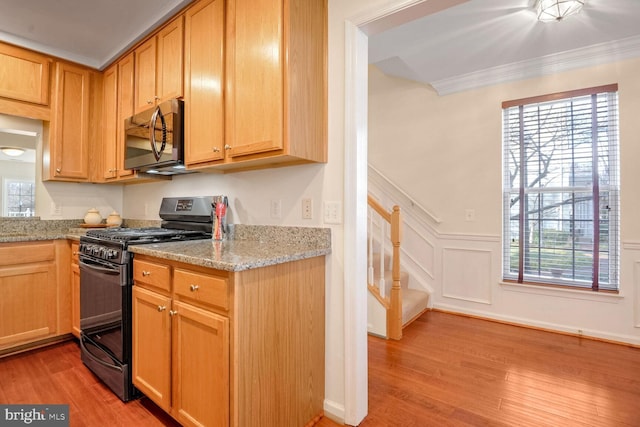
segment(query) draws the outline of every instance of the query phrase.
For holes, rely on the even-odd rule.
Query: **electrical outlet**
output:
[[[326,201],[324,204],[324,222],[328,224],[340,224],[342,221],[342,211],[341,202],[335,201]]]
[[[55,216],[61,216],[62,214],[62,209],[61,205],[56,203],[57,202],[51,202],[50,209],[50,215]]]
[[[276,200],[271,200],[270,203],[270,214],[271,218],[276,219],[280,219],[282,215],[282,203],[280,199]]]
[[[313,212],[312,199],[306,198],[307,199],[302,199],[302,218],[305,219],[312,219],[313,215]]]

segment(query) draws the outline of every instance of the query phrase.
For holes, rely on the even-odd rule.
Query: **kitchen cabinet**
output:
[[[51,58],[44,55],[16,47],[0,42],[0,97],[7,98],[13,100],[26,102],[43,105],[49,105],[49,87]]]
[[[327,1],[285,0],[229,0],[227,9],[226,58],[226,129],[225,164],[217,168],[222,170],[263,165],[327,161],[326,71],[327,51]]]
[[[222,295],[226,292],[225,279],[199,273],[184,273],[176,269],[172,283],[170,267],[160,263],[134,260],[133,317],[133,383],[148,397],[184,425],[226,426],[229,421],[229,392],[228,388],[229,368],[229,321],[227,317],[211,311],[211,300],[206,297],[217,290],[210,288],[216,284],[222,284]],[[184,286],[188,287],[187,292],[199,296],[183,295]]]
[[[87,68],[63,62],[56,62],[54,68],[54,85],[52,93],[52,111],[50,123],[44,123],[43,152],[43,180],[75,181],[80,182],[89,181],[89,141],[91,105],[91,89],[98,85],[92,79],[96,78],[95,74]]]
[[[224,37],[224,0],[202,0],[186,11],[185,16],[185,129],[185,164],[189,167],[224,160],[224,105],[223,101]]]
[[[135,66],[135,75],[134,112],[138,113],[166,100],[172,98],[181,97],[183,93],[183,48],[184,30],[183,17],[179,16],[167,24],[155,35],[134,50]]]
[[[103,72],[102,121],[102,167],[103,175],[101,180],[109,182],[119,182],[127,178],[135,178],[135,173],[131,170],[124,169],[125,142],[124,133],[124,120],[133,114],[134,56],[130,53]]]
[[[2,295],[0,302],[0,353],[11,352],[39,342],[47,341],[66,334],[70,333],[70,301],[68,251],[67,241],[54,241],[10,243],[0,243],[0,291]]]
[[[118,174],[117,157],[118,153],[117,146],[118,96],[118,67],[115,65],[107,69],[103,75],[103,102],[102,133],[103,155],[103,178],[106,180],[117,178]]]
[[[184,425],[280,427],[306,425],[321,414],[324,400],[324,279],[325,265],[323,256],[236,272],[228,272],[144,255],[136,254],[134,259],[133,318],[133,382],[140,390]]]
[[[76,338],[80,338],[80,281],[79,258],[79,242],[74,241],[70,243],[71,249],[71,258],[70,269],[71,277],[70,281],[71,289],[71,332]]]

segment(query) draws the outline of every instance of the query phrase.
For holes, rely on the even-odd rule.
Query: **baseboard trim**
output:
[[[526,323],[522,320],[502,318],[492,317],[485,314],[476,314],[468,312],[460,312],[450,308],[434,307],[432,311],[440,312],[459,316],[494,322],[514,326],[558,334],[568,336],[613,344],[640,349],[640,342],[637,343],[629,341],[624,341],[624,338],[597,336],[593,331],[583,331],[582,334],[560,329],[556,329],[551,326],[534,325]]]
[[[338,403],[327,399],[324,399],[324,416],[328,418],[337,423],[344,425],[345,423],[345,410],[344,405]]]

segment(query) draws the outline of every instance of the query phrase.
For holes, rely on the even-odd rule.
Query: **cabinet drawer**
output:
[[[170,292],[171,274],[171,268],[167,265],[140,260],[134,259],[133,268],[133,280],[138,284],[148,285]]]
[[[176,269],[174,273],[174,293],[179,296],[205,304],[214,305],[228,310],[228,292],[227,279],[215,276],[180,269]]]
[[[52,242],[48,242],[46,243],[12,243],[0,244],[0,266],[8,265],[23,264],[38,262],[53,261],[55,257],[55,250]]]

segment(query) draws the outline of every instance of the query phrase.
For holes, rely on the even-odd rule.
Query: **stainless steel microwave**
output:
[[[187,172],[184,167],[184,133],[183,128],[184,102],[179,99],[171,99],[156,106],[152,107],[125,120],[125,160],[124,164],[126,169],[131,169],[150,174],[169,175]]]

